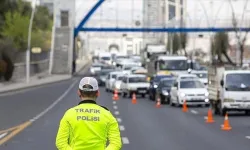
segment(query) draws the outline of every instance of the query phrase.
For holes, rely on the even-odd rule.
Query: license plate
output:
[[[146,91],[145,90],[141,90],[141,91],[138,92],[140,93],[146,93]]]

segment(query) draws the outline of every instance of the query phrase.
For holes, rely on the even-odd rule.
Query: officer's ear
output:
[[[97,94],[96,96],[99,97],[100,95],[100,91],[98,89]]]
[[[100,95],[100,91],[98,90],[96,94],[97,97],[101,96]]]
[[[81,98],[81,94],[80,90],[77,90],[77,93],[80,98]]]

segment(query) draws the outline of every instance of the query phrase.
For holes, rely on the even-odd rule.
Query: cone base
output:
[[[113,98],[113,100],[119,100],[119,98]]]
[[[232,129],[232,127],[222,127],[221,129],[225,131],[228,131]]]
[[[132,100],[132,104],[136,104],[138,102],[136,101]]]
[[[158,108],[162,107],[159,105],[154,106],[157,108]]]
[[[206,123],[214,123],[216,121],[212,120],[206,120]]]
[[[188,110],[181,110],[184,112],[188,112]]]

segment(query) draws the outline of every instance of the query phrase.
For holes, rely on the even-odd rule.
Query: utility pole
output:
[[[30,59],[31,43],[31,39],[32,29],[34,16],[36,8],[37,0],[33,0],[32,3],[32,11],[29,24],[28,35],[28,41],[26,53],[26,83],[29,83],[30,81]]]

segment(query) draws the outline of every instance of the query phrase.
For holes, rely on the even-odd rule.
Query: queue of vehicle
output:
[[[105,87],[107,92],[112,92],[116,90],[125,97],[127,96],[131,97],[133,93],[144,97],[148,94],[149,99],[154,101],[159,100],[163,103],[169,104],[172,106],[181,106],[185,101],[188,105],[207,106],[211,106],[215,114],[225,115],[227,112],[234,111],[243,111],[247,114],[250,114],[250,83],[248,79],[250,79],[250,70],[239,68],[228,68],[224,65],[219,65],[209,64],[208,67],[202,66],[196,61],[190,59],[184,56],[177,56],[175,55],[171,56],[162,51],[153,52],[151,48],[150,53],[147,53],[146,58],[140,60],[138,56],[124,56],[118,57],[113,65],[115,67],[105,72],[101,70],[103,67],[97,66],[101,64],[93,65],[91,69],[93,74],[97,72],[104,72],[100,74],[100,81]]]

